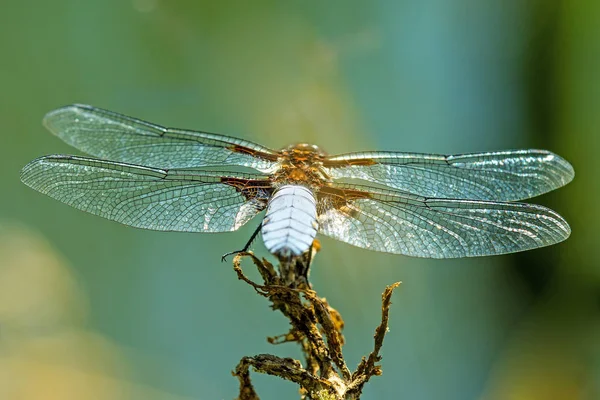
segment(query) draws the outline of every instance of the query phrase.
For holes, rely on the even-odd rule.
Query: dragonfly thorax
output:
[[[309,187],[315,188],[322,184],[330,182],[331,178],[323,171],[323,161],[326,155],[320,148],[315,145],[309,144],[293,144],[281,150],[279,160],[279,169],[276,173],[275,182],[281,182],[285,184],[297,184]]]

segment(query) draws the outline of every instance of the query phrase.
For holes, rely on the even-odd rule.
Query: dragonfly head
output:
[[[290,156],[300,158],[308,158],[323,157],[326,153],[317,146],[312,144],[304,143],[298,143],[286,147],[282,151]]]

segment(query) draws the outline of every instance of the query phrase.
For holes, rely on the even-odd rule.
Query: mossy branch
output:
[[[364,386],[372,377],[381,375],[380,352],[388,327],[389,311],[393,290],[399,286],[399,282],[387,287],[382,296],[382,313],[381,322],[375,330],[373,351],[359,363],[355,372],[351,373],[343,357],[342,348],[344,341],[342,331],[344,324],[341,315],[313,290],[308,280],[307,268],[315,254],[290,263],[280,263],[277,270],[265,259],[260,260],[251,253],[238,253],[233,260],[234,269],[239,279],[249,284],[260,295],[271,300],[273,310],[278,310],[290,321],[291,329],[285,334],[268,338],[269,343],[275,344],[294,342],[300,344],[304,357],[304,366],[297,360],[266,354],[261,354],[250,357],[243,357],[232,374],[238,378],[240,385],[239,400],[259,400],[250,378],[250,367],[256,372],[277,376],[300,385],[301,400],[344,400],[359,399]],[[242,272],[241,263],[243,258],[250,258],[258,270],[264,282],[260,284],[253,282]]]

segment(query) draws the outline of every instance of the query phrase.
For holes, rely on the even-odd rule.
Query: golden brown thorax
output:
[[[323,171],[323,160],[326,154],[315,145],[307,144],[295,144],[282,149],[278,161],[280,165],[280,169],[275,174],[274,181],[283,184],[297,184],[315,188],[318,186],[327,185],[332,179]]]

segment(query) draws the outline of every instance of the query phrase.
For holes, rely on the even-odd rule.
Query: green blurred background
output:
[[[45,112],[73,102],[87,103],[169,126],[227,133],[277,148],[296,142],[313,142],[332,153],[378,149],[421,152],[458,153],[516,148],[546,148],[563,156],[575,166],[576,180],[561,190],[534,200],[560,212],[574,229],[570,240],[552,247],[509,256],[443,261],[433,261],[369,252],[324,238],[312,274],[313,285],[346,318],[346,357],[352,369],[372,347],[372,333],[379,320],[380,295],[386,285],[401,279],[404,283],[395,294],[389,334],[383,349],[383,374],[365,388],[364,399],[599,399],[600,393],[600,244],[596,227],[600,225],[598,174],[600,170],[600,4],[597,0],[307,1],[169,1],[165,0],[45,1],[4,0],[0,8],[0,153],[0,399],[228,399],[237,396],[237,381],[229,374],[242,356],[263,353],[300,357],[294,345],[269,346],[264,337],[286,332],[287,322],[235,276],[229,264],[221,264],[219,256],[244,244],[253,228],[249,226],[236,233],[211,235],[164,233],[137,230],[77,211],[28,189],[18,180],[21,167],[38,155],[75,152],[40,126]],[[297,387],[275,377],[253,376],[263,399],[297,398]],[[254,250],[267,255],[259,240]]]

